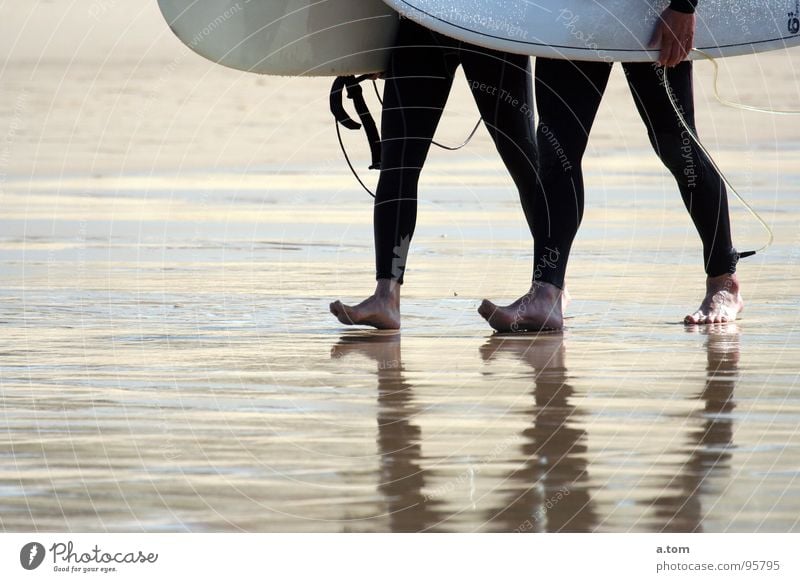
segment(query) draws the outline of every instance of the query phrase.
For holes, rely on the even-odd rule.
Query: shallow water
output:
[[[242,175],[129,177],[124,179],[8,179],[0,253],[4,283],[0,298],[2,409],[0,422],[0,526],[3,530],[138,531],[800,531],[800,330],[797,301],[798,259],[796,180],[786,179],[751,194],[762,209],[781,199],[780,212],[768,214],[777,238],[770,251],[740,264],[747,310],[739,324],[687,330],[679,320],[701,297],[699,247],[679,200],[662,195],[663,177],[643,178],[633,195],[624,178],[589,173],[594,194],[567,279],[574,297],[565,333],[494,337],[475,311],[482,296],[508,300],[523,291],[530,272],[529,244],[518,206],[497,175],[485,172],[467,192],[446,180],[456,171],[433,167],[405,289],[402,334],[343,329],[326,311],[330,299],[357,300],[371,288],[370,200],[357,195],[343,173],[323,177],[324,188],[296,191],[292,178],[263,174],[270,187],[259,193],[241,185]],[[762,236],[736,212],[746,239]],[[206,184],[199,195],[192,180]]]

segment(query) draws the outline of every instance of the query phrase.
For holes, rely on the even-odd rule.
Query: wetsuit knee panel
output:
[[[538,150],[537,168],[540,175],[543,178],[556,172],[561,173],[571,173],[576,167],[580,166],[581,160],[571,155],[560,145],[553,145],[547,144],[543,145],[539,141]]]
[[[558,132],[543,119],[539,124],[536,135],[536,143],[538,150],[539,169],[543,175],[551,171],[570,172],[580,167],[588,138],[580,133],[580,130],[570,126],[566,131],[562,127]]]
[[[689,132],[685,129],[681,131],[659,132],[649,134],[651,145],[665,166],[673,175],[679,183],[688,186],[701,179],[703,174],[703,169],[707,162],[705,155],[697,148]]]

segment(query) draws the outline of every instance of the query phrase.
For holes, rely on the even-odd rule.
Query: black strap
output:
[[[363,126],[371,149],[372,163],[368,169],[380,169],[381,159],[381,151],[380,138],[377,127],[371,115],[362,93],[360,82],[370,77],[368,74],[357,78],[354,75],[336,77],[333,83],[330,94],[330,109],[336,120],[348,129],[357,130]],[[350,118],[343,105],[342,91],[346,87],[348,98],[352,100],[359,117],[361,124]]]

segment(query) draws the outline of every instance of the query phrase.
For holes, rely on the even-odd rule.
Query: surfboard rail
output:
[[[668,0],[466,0],[453,1],[433,0],[383,0],[404,18],[409,18],[431,29],[459,40],[492,49],[534,56],[578,60],[621,62],[655,61],[659,52],[648,46],[659,15],[668,5]],[[696,15],[695,50],[689,58],[702,58],[706,55],[717,58],[750,54],[800,45],[800,0],[753,0],[744,3],[725,0],[700,0]]]
[[[264,74],[299,76],[334,76],[380,72],[384,70],[394,39],[398,22],[398,15],[380,0],[157,0],[160,10],[174,34],[192,51],[216,63],[239,70]]]

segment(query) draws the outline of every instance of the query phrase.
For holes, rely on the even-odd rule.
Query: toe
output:
[[[687,315],[684,320],[684,323],[692,325],[697,324],[700,322],[700,318],[701,314],[699,312],[695,312],[694,314]]]
[[[484,299],[478,309],[479,314],[486,319],[489,320],[497,308],[493,303],[488,300]]]
[[[346,306],[342,305],[342,308],[337,316],[340,322],[347,325],[354,325],[355,322],[350,311]]]

